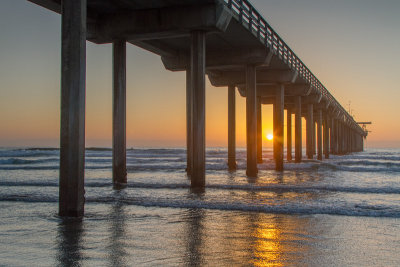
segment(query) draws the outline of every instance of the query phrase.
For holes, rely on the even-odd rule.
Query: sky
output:
[[[400,72],[400,15],[400,0],[251,0],[253,4],[267,21],[343,106],[352,113],[357,121],[372,121],[371,130],[366,142],[367,147],[400,147],[400,86],[398,80]],[[61,16],[24,0],[0,0],[0,147],[21,146],[46,146],[57,147],[59,143],[60,113],[60,62]],[[159,56],[128,44],[127,49],[127,147],[184,147],[186,134],[185,73],[165,71]],[[97,45],[87,42],[86,117],[86,146],[111,147],[112,119],[112,57],[111,44]],[[227,88],[213,88],[206,78],[206,146],[227,147]],[[236,137],[238,147],[245,147],[245,99],[237,95],[236,103],[237,125]],[[272,106],[263,106],[263,134],[272,133]],[[263,140],[265,146],[271,146],[270,140]]]

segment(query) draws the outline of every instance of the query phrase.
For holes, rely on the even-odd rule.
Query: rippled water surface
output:
[[[300,164],[285,163],[285,172],[275,173],[271,150],[264,150],[264,162],[259,165],[259,178],[250,180],[245,174],[245,149],[237,152],[239,170],[228,173],[226,165],[227,151],[223,149],[207,149],[207,162],[206,189],[204,193],[191,193],[190,183],[185,173],[186,157],[184,149],[131,149],[127,151],[128,173],[128,187],[122,190],[113,190],[111,182],[111,149],[87,149],[86,154],[86,169],[85,176],[86,198],[85,216],[82,220],[62,219],[57,216],[58,200],[58,167],[59,151],[55,149],[32,148],[28,149],[0,149],[0,265],[23,266],[39,265],[44,266],[65,265],[88,266],[227,265],[282,266],[292,265],[311,266],[331,265],[374,266],[400,266],[400,150],[375,149],[343,156],[333,156],[328,161],[306,161]]]

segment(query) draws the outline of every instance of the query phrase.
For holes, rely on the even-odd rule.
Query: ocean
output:
[[[237,149],[238,171],[232,172],[227,171],[227,149],[208,147],[206,155],[206,187],[204,192],[192,192],[185,172],[186,162],[186,149],[127,149],[128,183],[126,189],[114,190],[111,181],[111,149],[89,148],[86,152],[85,186],[86,194],[85,216],[82,220],[57,217],[58,203],[58,174],[59,150],[46,148],[2,148],[0,152],[0,266],[248,266],[400,266],[400,149],[368,149],[364,152],[338,156],[323,161],[311,160],[298,164],[285,162],[285,172],[275,172],[271,149],[264,149],[264,163],[260,164],[258,178],[249,178],[245,176],[246,150]]]

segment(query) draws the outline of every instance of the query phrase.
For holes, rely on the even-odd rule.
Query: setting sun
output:
[[[271,134],[267,134],[266,136],[267,140],[272,140],[273,139],[273,135]]]

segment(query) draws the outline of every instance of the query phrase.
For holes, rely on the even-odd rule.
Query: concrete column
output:
[[[257,161],[258,163],[262,163],[262,112],[261,97],[257,97]]]
[[[192,166],[191,183],[192,187],[205,187],[205,66],[206,44],[206,34],[202,31],[193,31],[191,34],[191,78],[192,100]]]
[[[361,151],[364,151],[364,137],[361,137]]]
[[[313,123],[314,125],[313,110],[313,104],[308,104],[307,107],[307,111],[306,130],[306,152],[308,159],[313,159],[313,134],[314,128]]]
[[[329,146],[330,142],[329,131],[330,124],[329,117],[329,116],[326,111],[324,114],[324,138],[323,136],[324,144],[324,149],[323,147],[325,158],[328,159],[329,157],[330,150]]]
[[[292,160],[292,115],[291,111],[292,112],[290,108],[288,108],[287,111],[287,160],[290,161]]]
[[[335,154],[334,149],[334,118],[330,117],[329,119],[330,135],[330,152],[331,154]]]
[[[341,120],[339,120],[338,123],[338,154],[342,154],[343,152],[343,126]]]
[[[275,95],[275,100],[273,112],[274,128],[273,139],[276,170],[281,172],[283,169],[283,160],[284,154],[283,156],[284,144],[284,115],[284,85],[280,85],[276,90]]]
[[[302,159],[302,120],[301,101],[301,96],[295,96],[295,161],[296,163],[300,163]]]
[[[335,121],[335,148],[336,154],[340,154],[340,121],[341,120],[337,119]]]
[[[83,216],[84,212],[84,170],[85,148],[85,87],[86,65],[86,0],[78,0],[74,1],[61,1],[61,8],[62,15],[61,52],[61,118],[60,141],[60,168],[59,199],[59,215],[76,217]]]
[[[192,135],[192,104],[193,100],[192,99],[191,78],[191,69],[187,69],[186,72],[186,133],[187,155],[187,166],[186,170],[188,175],[190,176],[192,172],[192,158],[193,154],[192,149],[193,144],[192,143],[193,136]]]
[[[314,120],[312,126],[313,127],[312,134],[312,151],[313,155],[317,155],[317,148],[316,144],[317,140],[316,135],[316,128],[317,120],[315,114],[314,116]]]
[[[256,67],[253,65],[247,65],[246,68],[246,119],[247,141],[247,175],[251,177],[256,177],[258,172],[257,167],[257,116],[256,93]]]
[[[318,138],[317,149],[317,156],[318,160],[322,160],[322,155],[323,151],[322,146],[322,110],[320,109],[318,109],[317,114],[317,134]]]
[[[127,184],[126,158],[126,41],[115,41],[113,44],[113,168],[113,184]]]
[[[235,117],[235,86],[231,84],[228,88],[228,166],[229,170],[235,170],[236,168],[236,154],[235,143],[236,143],[235,139],[236,124]]]

